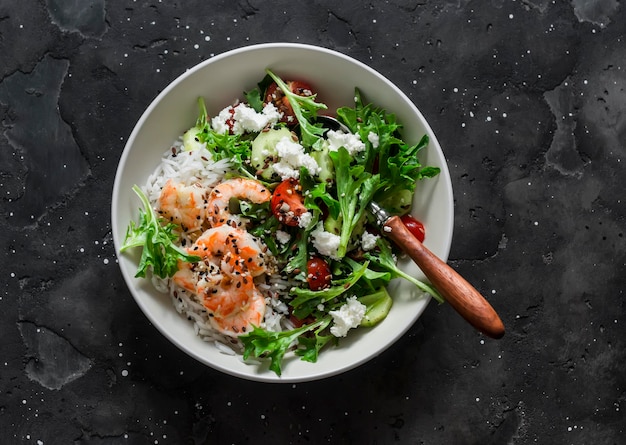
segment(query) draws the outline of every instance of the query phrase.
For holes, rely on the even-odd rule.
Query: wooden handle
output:
[[[504,335],[505,329],[501,319],[493,308],[478,291],[447,264],[436,256],[428,249],[408,230],[399,217],[393,216],[385,222],[385,234],[407,253],[421,269],[431,283],[448,303],[464,318],[479,331],[490,337],[498,339]]]

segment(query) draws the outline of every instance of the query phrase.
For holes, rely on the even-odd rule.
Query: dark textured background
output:
[[[64,444],[343,443],[390,444],[626,444],[626,401],[624,183],[623,162],[626,139],[626,10],[619,0],[419,1],[240,1],[0,0],[0,231],[2,238],[0,312],[0,443]],[[146,106],[174,78],[205,58],[246,44],[277,41],[312,43],[341,51],[379,70],[407,93],[433,126],[449,162],[455,195],[455,233],[449,262],[488,296],[503,318],[508,334],[498,342],[475,333],[447,306],[431,305],[407,335],[376,359],[346,374],[313,383],[278,385],[241,381],[200,365],[169,344],[143,316],[126,287],[117,266],[110,230],[110,198],[116,166],[129,133]]]

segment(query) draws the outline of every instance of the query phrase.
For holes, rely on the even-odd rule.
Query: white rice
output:
[[[146,193],[151,202],[156,202],[163,186],[170,179],[188,186],[194,184],[198,184],[206,188],[211,188],[223,179],[226,173],[231,170],[230,160],[224,159],[213,163],[210,153],[204,150],[197,150],[183,151],[180,141],[172,146],[172,149],[164,153],[161,162],[147,181],[146,188]]]
[[[231,170],[230,161],[225,159],[213,162],[210,152],[203,150],[183,151],[181,142],[177,141],[163,156],[161,162],[149,177],[144,187],[146,195],[155,209],[162,188],[169,179],[187,185],[198,184],[209,190],[222,181]],[[239,340],[221,333],[212,326],[209,314],[194,294],[178,286],[170,279],[163,279],[153,276],[151,282],[159,292],[167,293],[171,296],[173,305],[177,312],[189,320],[196,334],[205,341],[212,342],[221,353],[235,355],[241,354],[242,346]],[[294,328],[287,316],[289,307],[281,298],[293,285],[277,275],[257,277],[257,288],[265,296],[266,304],[265,316],[261,327],[269,331],[280,331]]]

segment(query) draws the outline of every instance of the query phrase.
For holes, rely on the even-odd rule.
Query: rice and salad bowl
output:
[[[136,194],[139,188],[153,209],[162,213],[160,197],[167,184],[177,184],[177,198],[185,187],[198,187],[207,199],[220,183],[248,191],[252,180],[259,183],[255,196],[262,192],[276,195],[277,183],[306,180],[288,170],[277,153],[264,167],[275,166],[276,171],[261,177],[263,167],[258,163],[247,170],[260,175],[251,178],[236,172],[231,157],[185,146],[185,135],[202,120],[198,113],[206,103],[204,119],[210,133],[229,119],[219,119],[220,113],[234,113],[232,105],[248,103],[243,93],[254,90],[268,73],[280,80],[304,80],[315,88],[316,101],[326,104],[330,114],[341,108],[354,107],[355,95],[361,92],[365,98],[362,104],[371,103],[395,115],[402,126],[402,138],[415,146],[427,135],[428,146],[419,152],[420,165],[436,168],[438,173],[418,182],[410,209],[428,229],[426,245],[444,261],[450,248],[453,212],[450,181],[444,158],[434,134],[410,100],[386,79],[368,67],[344,55],[322,48],[296,44],[265,44],[241,48],[210,59],[184,73],[158,96],[138,122],[124,150],[115,180],[112,210],[113,234],[121,270],[134,298],[151,322],[173,343],[199,361],[229,374],[253,380],[272,382],[292,382],[319,379],[348,370],[376,356],[406,332],[428,305],[429,296],[407,280],[393,279],[385,288],[394,301],[387,315],[370,327],[356,328],[363,319],[365,307],[356,300],[365,292],[332,299],[315,300],[311,292],[297,301],[311,300],[309,309],[295,308],[305,318],[321,313],[326,321],[310,330],[308,336],[318,327],[326,329],[313,338],[329,343],[314,351],[315,358],[304,361],[293,352],[297,337],[290,348],[270,360],[260,353],[257,358],[251,346],[245,355],[241,340],[260,324],[266,332],[290,331],[300,326],[288,301],[279,297],[307,281],[300,269],[291,265],[291,274],[281,272],[291,261],[281,262],[276,260],[283,244],[297,252],[295,239],[298,229],[310,234],[307,256],[325,257],[342,279],[315,289],[329,294],[334,284],[342,284],[347,288],[355,284],[341,275],[339,259],[331,252],[326,252],[322,238],[331,236],[324,230],[322,210],[303,214],[296,228],[285,220],[271,222],[271,212],[258,222],[265,231],[244,239],[236,226],[253,229],[255,214],[226,206],[240,221],[220,228],[216,217],[206,219],[204,226],[178,237],[187,239],[178,247],[193,254],[190,246],[207,246],[205,234],[233,239],[254,249],[259,246],[257,261],[264,270],[253,277],[247,267],[240,268],[220,249],[213,246],[211,256],[203,261],[217,273],[202,275],[203,289],[218,287],[220,295],[225,294],[223,281],[244,280],[237,283],[266,301],[256,312],[262,312],[262,322],[234,327],[231,314],[204,303],[198,292],[199,273],[196,266],[182,267],[179,262],[177,275],[160,277],[148,270],[144,278],[137,276],[138,266],[144,259],[140,249],[127,249],[129,224],[137,229],[141,204]],[[413,263],[401,258],[397,265],[403,272],[420,280],[425,278]],[[278,114],[257,125],[278,130],[285,125]],[[185,279],[194,276],[193,284],[185,290]],[[257,115],[270,115],[272,111],[258,108]],[[328,198],[331,208],[341,197]],[[308,173],[303,163],[293,169]],[[314,155],[307,143],[293,139],[297,145],[301,143]],[[330,154],[337,166],[339,154]],[[170,214],[166,214],[172,222],[181,222]],[[360,267],[350,259],[354,272]],[[354,236],[347,250],[354,249]],[[379,142],[370,136],[370,146]],[[254,279],[254,289],[245,277]],[[350,317],[358,320],[350,327]],[[187,275],[181,278],[181,266]],[[259,127],[248,131],[263,132]],[[270,201],[267,194],[260,201]]]

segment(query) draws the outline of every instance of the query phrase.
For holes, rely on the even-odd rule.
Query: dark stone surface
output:
[[[384,2],[140,1],[0,0],[0,221],[2,237],[0,312],[0,443],[65,444],[397,443],[424,444],[626,444],[626,328],[624,295],[626,255],[623,159],[626,155],[626,9],[618,0],[435,1],[392,0]],[[198,364],[166,341],[147,321],[128,292],[116,264],[110,229],[110,196],[116,167],[126,139],[146,105],[175,77],[202,60],[242,45],[274,41],[311,43],[337,49],[378,69],[410,96],[432,124],[449,162],[455,194],[455,235],[449,262],[491,299],[508,328],[502,341],[487,340],[467,326],[448,306],[431,305],[409,333],[378,358],[346,374],[314,383],[271,385],[238,380]]]

